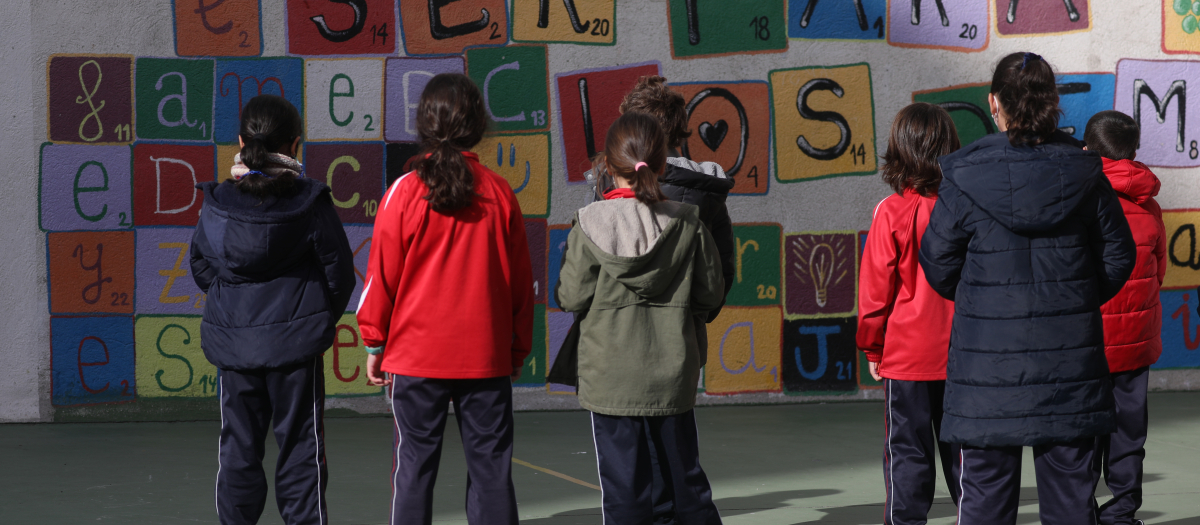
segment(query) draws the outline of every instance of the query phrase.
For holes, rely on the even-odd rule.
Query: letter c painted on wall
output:
[[[520,70],[519,62],[515,61],[510,63],[500,65],[490,71],[485,78],[483,89],[483,95],[486,109],[490,118],[496,122],[505,122],[524,121],[526,118],[524,110],[516,116],[502,117],[497,117],[494,113],[490,104],[489,94],[490,90],[490,83],[495,75],[501,71],[508,70]]]
[[[333,196],[333,179],[336,168],[342,164],[348,164],[357,173],[360,169],[360,164],[355,157],[349,155],[345,155],[335,159],[330,165],[327,171],[327,184],[330,188],[331,192],[331,200],[337,206],[343,208],[353,208],[358,204],[360,197],[359,193],[355,192],[349,200],[342,201]]]

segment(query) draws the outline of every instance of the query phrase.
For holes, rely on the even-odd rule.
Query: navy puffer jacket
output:
[[[1136,247],[1116,194],[1102,172],[1101,158],[1061,131],[1039,146],[1012,147],[1004,133],[992,134],[940,159],[944,177],[919,254],[927,279],[936,292],[956,302],[950,345],[941,439],[979,447],[1024,446],[1065,442],[1114,431],[1114,405],[1106,360],[1100,306],[1119,292],[1135,265]]]
[[[191,245],[191,267],[194,280],[207,297],[201,329],[201,345],[207,359],[220,369],[241,370],[281,367],[309,360],[327,350],[333,342],[337,323],[347,307],[355,285],[353,255],[341,223],[333,207],[328,187],[315,180],[300,178],[292,195],[260,199],[240,191],[231,180],[224,183],[208,182],[196,185],[205,192],[205,201]]]

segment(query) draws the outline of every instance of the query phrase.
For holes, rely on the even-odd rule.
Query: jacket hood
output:
[[[709,192],[720,195],[726,195],[734,188],[734,181],[726,177],[719,165],[709,162],[699,164],[683,158],[673,158],[668,158],[668,164],[660,183]]]
[[[1102,176],[1102,163],[1096,153],[1083,150],[1080,142],[1059,130],[1047,142],[1034,146],[1012,146],[1003,132],[986,136],[963,148],[939,159],[944,177],[960,189],[965,196],[991,217],[1013,232],[1030,233],[1052,229],[1068,218],[1091,193]]]
[[[691,248],[698,232],[699,221],[696,207],[667,200],[648,207],[635,199],[617,199],[594,203],[577,212],[576,222],[590,242],[588,248],[601,263],[601,270],[639,296],[647,299],[659,296],[665,292],[693,256]]]
[[[217,259],[217,263],[233,273],[242,275],[275,274],[295,264],[298,255],[305,252],[303,239],[309,235],[313,207],[320,198],[331,191],[329,187],[317,181],[302,178],[297,180],[295,192],[286,196],[260,198],[244,193],[231,181],[223,183],[207,182],[196,185],[205,192],[204,208],[200,218],[210,249],[209,254]]]
[[[1161,187],[1161,182],[1157,177],[1145,164],[1131,160],[1115,160],[1103,158],[1103,171],[1111,183],[1115,191],[1127,197],[1135,203],[1140,205],[1145,203],[1158,194]]]

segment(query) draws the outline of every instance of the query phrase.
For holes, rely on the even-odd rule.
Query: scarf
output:
[[[634,191],[629,188],[619,188],[608,191],[604,195],[604,200],[610,200],[628,198],[636,198]]]
[[[250,174],[257,174],[270,178],[290,173],[297,178],[304,178],[304,169],[303,165],[291,157],[277,153],[268,153],[268,165],[261,170],[252,170],[243,164],[239,153],[234,156],[234,164],[230,170],[233,180],[237,181]]]

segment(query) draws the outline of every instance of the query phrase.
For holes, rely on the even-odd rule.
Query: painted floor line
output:
[[[601,487],[555,471],[534,465],[530,463],[516,458],[512,458],[513,463],[533,469],[579,485],[600,491]]]

